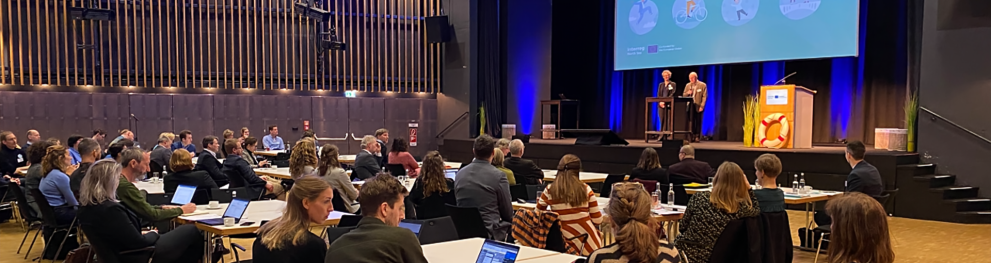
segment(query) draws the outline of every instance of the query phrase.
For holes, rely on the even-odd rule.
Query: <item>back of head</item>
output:
[[[234,134],[232,130],[228,129],[225,129],[222,133],[223,138],[227,139],[229,138],[233,138]]]
[[[500,167],[504,167],[504,163],[505,157],[500,149],[497,148],[493,150],[493,157],[491,163],[493,166]]]
[[[128,168],[133,166],[132,160],[137,162],[135,163],[140,163],[144,161],[144,153],[141,149],[129,148],[120,153],[120,162],[124,168]]]
[[[680,149],[680,153],[682,153],[684,154],[686,158],[694,158],[695,156],[695,150],[693,146],[689,145],[685,145]]]
[[[305,130],[301,138],[311,138],[316,139],[315,132],[312,130]]]
[[[158,144],[169,143],[173,140],[168,137],[163,135],[164,136],[160,136],[157,141]]]
[[[109,147],[108,152],[113,159],[119,159],[118,156],[119,158],[120,153],[126,149],[129,149],[134,147],[134,142],[128,139],[122,139],[110,146]]]
[[[76,134],[70,136],[67,141],[67,146],[72,148],[77,147],[78,142],[84,138],[86,138],[81,135]]]
[[[289,161],[290,169],[290,174],[295,175],[302,175],[304,170],[305,166],[310,166],[316,168],[318,160],[316,154],[316,150],[315,143],[310,140],[301,140],[297,142],[292,150]]]
[[[826,206],[826,211],[832,219],[832,225],[828,255],[830,263],[866,262],[875,263],[893,263],[895,256],[891,246],[886,212],[881,204],[871,197],[860,192],[850,192],[829,201]]]
[[[579,176],[581,169],[581,161],[576,155],[568,154],[562,157],[557,168],[558,171],[555,178],[554,183],[550,185],[548,191],[551,195],[553,199],[561,203],[566,203],[574,207],[585,205],[588,201],[587,185],[580,180]]]
[[[61,145],[61,141],[57,138],[53,137],[51,137],[46,140],[46,141],[54,145],[59,144],[57,145]]]
[[[524,145],[522,141],[523,140],[515,139],[510,142],[510,146],[509,147],[511,156],[519,157],[521,156],[524,149]]]
[[[100,135],[105,136],[106,134],[106,132],[102,129],[97,129],[93,131],[93,136]]]
[[[47,152],[48,147],[52,145],[47,142],[40,142],[31,145],[27,150],[28,161],[33,164],[41,164]]]
[[[104,159],[94,163],[87,172],[81,184],[79,196],[79,202],[81,206],[97,205],[105,201],[117,201],[116,196],[116,189],[119,183],[119,179],[122,171],[121,165],[115,161],[110,159]]]
[[[639,161],[637,167],[643,170],[647,171],[657,169],[662,167],[659,161],[659,156],[655,149],[649,147],[644,149],[642,153]]]
[[[434,193],[439,193],[437,194],[445,193],[450,191],[447,186],[445,174],[445,168],[442,157],[438,151],[430,151],[425,155],[418,180],[423,180],[423,186],[424,196],[427,197]]]
[[[330,144],[324,144],[321,149],[321,152],[319,158],[319,163],[318,167],[320,176],[326,176],[328,171],[336,167],[340,167],[339,158],[339,149],[336,145]]]
[[[477,137],[474,141],[473,149],[475,158],[481,160],[489,160],[492,156],[493,150],[495,145],[495,141],[490,135],[482,135]]]
[[[233,155],[235,150],[240,146],[238,143],[237,139],[227,139],[223,144],[223,150],[226,156],[227,155]]]
[[[866,148],[864,144],[860,141],[855,140],[847,142],[846,147],[846,152],[855,160],[864,160],[866,153]]]
[[[92,153],[101,151],[100,144],[95,140],[91,138],[84,138],[77,143],[77,149],[80,154],[81,155],[85,156]]]
[[[371,136],[365,135],[360,142],[360,145],[361,149],[368,149],[368,146],[374,143],[377,143],[376,138],[373,136]]]
[[[383,203],[388,205],[391,208],[395,208],[393,205],[407,194],[408,190],[394,177],[386,173],[379,173],[378,175],[365,181],[362,186],[359,201],[363,216],[378,216],[379,209]]]
[[[162,132],[159,137],[164,137],[168,138],[170,143],[175,140],[176,135],[170,132]],[[161,144],[161,141],[160,142]]]
[[[398,153],[403,152],[408,152],[409,145],[406,139],[401,137],[396,137],[398,138],[393,139],[392,148],[391,146],[390,152],[394,152]]]
[[[287,195],[286,206],[282,216],[266,224],[259,229],[258,233],[262,243],[267,248],[271,250],[280,250],[292,246],[302,245],[306,240],[306,236],[311,223],[308,211],[303,204],[303,200],[313,203],[323,201],[318,199],[322,193],[332,187],[325,180],[315,177],[305,177],[297,180]]]
[[[509,139],[503,138],[501,138],[497,140],[496,144],[496,148],[500,149],[501,151],[508,150],[509,150],[511,142]]]
[[[194,169],[194,164],[192,162],[192,154],[184,149],[181,148],[174,151],[171,156],[168,164],[170,169],[175,172],[185,171]]]
[[[51,145],[46,149],[46,153],[42,161],[43,176],[47,176],[47,174],[53,170],[57,169],[61,171],[65,171],[66,166],[63,160],[65,157],[67,148],[65,146],[57,145]]]
[[[651,208],[651,198],[639,183],[621,183],[613,187],[607,207],[611,219],[617,229],[615,238],[621,252],[632,262],[655,262],[659,245],[659,238],[655,231],[659,227],[652,215]]]
[[[710,200],[711,204],[727,213],[736,213],[740,208],[741,202],[745,207],[749,207],[750,203],[749,193],[750,187],[743,170],[736,163],[730,162],[724,162],[717,170]]]
[[[762,172],[764,176],[772,179],[777,177],[781,173],[782,169],[782,164],[780,160],[775,154],[766,153],[759,156],[755,161],[754,165],[756,170]]]

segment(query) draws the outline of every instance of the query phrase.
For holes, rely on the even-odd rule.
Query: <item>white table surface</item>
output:
[[[144,190],[149,194],[165,194],[164,187],[164,183],[162,182],[155,183],[142,181],[138,181],[138,182],[133,184],[140,190]],[[220,189],[228,189],[229,185],[225,185],[220,187]]]
[[[261,175],[270,175],[270,177],[273,173],[275,176],[273,177],[286,178],[291,178],[291,173],[290,175],[289,167],[279,167],[275,168],[255,168],[253,169],[256,174]]]
[[[284,153],[285,151],[286,150],[282,150],[266,151],[262,150],[260,151],[255,151],[254,153],[255,155],[270,156],[274,156],[278,154],[279,153]]]
[[[780,189],[784,192],[786,200],[800,200],[813,198],[818,197],[833,196],[843,194],[843,192],[835,191],[823,190],[819,190],[813,189],[813,194],[804,195],[792,194],[792,188],[788,187],[780,187],[777,189]],[[691,189],[694,192],[705,192],[713,190],[710,186],[709,188]],[[751,184],[751,189],[756,190],[756,186]]]
[[[608,174],[604,173],[588,172],[580,172],[579,177],[582,182],[603,182],[607,178]],[[543,170],[545,180],[549,180],[554,181],[552,180],[556,179],[557,170]]]
[[[567,254],[557,254],[543,257],[522,260],[518,260],[515,262],[538,263],[571,263],[578,259],[586,257]]]
[[[478,238],[465,239],[439,243],[430,244],[422,246],[423,253],[427,260],[432,263],[458,263],[475,262],[481,250],[484,239]],[[553,251],[523,246],[522,245],[516,261],[520,262],[525,260],[561,254]],[[533,261],[537,263],[543,261]]]
[[[198,160],[198,157],[192,157],[191,159],[193,164],[196,164]],[[222,158],[218,159],[219,162],[223,163],[225,159],[226,158]]]
[[[212,227],[219,229],[227,229],[259,227],[262,221],[269,221],[281,216],[285,207],[285,202],[278,200],[260,200],[258,201],[251,201],[241,219],[241,222],[250,221],[255,223],[249,226],[242,226],[238,225],[231,227],[226,227],[222,225]],[[197,205],[197,210],[191,214],[178,217],[184,220],[201,220],[211,218],[221,218],[229,203],[222,203],[218,209],[207,209],[208,205]],[[332,211],[328,216],[327,220],[339,220],[343,215],[350,214],[336,211]]]

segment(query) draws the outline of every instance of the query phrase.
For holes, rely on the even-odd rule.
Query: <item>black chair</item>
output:
[[[749,242],[750,235],[763,235],[760,231],[760,219],[756,217],[754,217],[736,219],[729,222],[714,245],[712,251],[719,251],[719,253],[712,253],[708,262],[714,263],[731,262],[737,263],[756,263],[761,262],[762,251],[760,242]]]
[[[337,227],[352,227],[357,226],[360,221],[363,217],[360,215],[350,215],[344,214],[338,223]]]
[[[882,200],[876,198],[882,205],[886,210],[889,206],[889,203],[894,199],[897,194],[899,190],[899,188],[894,188],[896,189],[889,190],[885,190],[882,192],[882,196],[886,197]],[[888,215],[891,216],[891,214]]]
[[[336,227],[328,227],[326,230],[327,237],[328,243],[332,244],[335,241],[345,234],[346,234],[357,227],[355,226],[343,227],[340,226]]]
[[[542,191],[546,189],[546,185],[526,185],[527,190],[526,191],[528,198],[526,199],[528,202],[537,200],[540,197],[535,193],[538,191]]]
[[[146,197],[146,202],[151,205],[167,205],[171,204],[171,200],[174,194],[175,193],[164,193],[160,194],[147,194]]]
[[[387,164],[386,167],[390,174],[394,176],[402,176],[407,175],[407,171],[403,165],[404,164]]]
[[[211,194],[211,192],[206,189],[197,189],[194,193],[193,198],[192,196],[191,202],[197,205],[203,205],[208,204],[211,199],[212,199]]]
[[[421,227],[418,239],[419,239],[421,245],[451,241],[456,240],[459,238],[457,230],[453,221],[449,216],[448,216],[421,221]]]
[[[765,234],[762,239],[762,261],[768,263],[793,262],[793,246],[791,230],[788,215],[786,211],[768,212],[761,213],[759,217],[761,221],[761,232]]]
[[[87,235],[87,239],[89,242],[92,249],[96,251],[96,255],[99,262],[104,263],[133,262],[151,262],[151,260],[154,255],[155,246],[151,246],[132,250],[123,251],[119,251],[115,249],[99,236],[93,235]],[[81,223],[80,226],[85,234],[91,228],[86,224]]]
[[[245,190],[245,191],[252,201],[256,200],[260,200],[264,193],[264,188],[259,192],[257,190],[247,186],[247,182],[242,175],[235,170],[231,169],[224,169],[223,171],[225,175],[226,175],[230,182],[229,187],[232,188],[240,188]]]
[[[28,227],[26,232],[18,249],[17,254],[19,254],[31,230],[36,230],[36,234],[25,255],[26,260],[38,236],[42,232],[41,229],[43,223],[41,219],[37,217],[32,213],[33,209],[28,202],[26,196],[20,187],[15,184],[11,185],[16,187],[10,187],[10,190],[15,197],[20,214],[25,223]]]
[[[510,185],[510,191],[511,197],[515,203],[519,198],[525,201],[531,200],[529,198],[530,195],[527,192],[527,185],[519,184],[515,185]]]
[[[223,203],[229,203],[236,197],[241,196],[242,198],[245,196],[249,196],[246,189],[242,188],[231,188],[227,189],[212,189],[211,194],[211,199],[218,202]]]
[[[149,165],[150,165],[149,177],[150,176],[151,176],[155,173],[157,173],[161,174],[158,176],[162,177],[161,173],[165,170],[163,165],[168,165],[166,164],[160,164],[153,160],[151,160]]]
[[[606,178],[601,187],[599,193],[601,198],[606,198],[610,197],[611,192],[612,188],[612,185],[618,182],[626,181],[626,174],[609,174]]]
[[[480,238],[489,238],[488,231],[477,208],[473,207],[461,207],[447,204],[447,210],[454,224],[459,236],[459,239],[463,239],[479,237]]]
[[[333,189],[334,195],[332,199],[332,203],[334,211],[344,212],[346,213],[350,213],[349,209],[347,209],[351,206],[345,201],[339,192],[335,189],[334,190]]]
[[[658,181],[654,180],[649,180],[633,179],[632,182],[638,182],[642,184],[645,189],[648,193],[653,193],[656,189]]]
[[[69,237],[75,223],[75,218],[69,225],[59,224],[56,220],[56,215],[53,207],[50,206],[46,198],[39,189],[30,189],[31,192],[42,215],[41,217],[43,225],[43,229],[51,229],[53,232],[52,236],[47,239],[42,253],[43,255],[47,252],[52,240],[51,239],[57,233],[62,232],[66,233],[58,249],[53,257],[53,261],[59,257],[58,253],[62,251],[62,246]]]

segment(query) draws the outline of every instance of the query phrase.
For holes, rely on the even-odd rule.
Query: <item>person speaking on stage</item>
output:
[[[668,70],[664,70],[661,74],[664,81],[658,84],[656,93],[657,97],[664,98],[672,97],[676,92],[676,83],[670,80],[672,72]],[[666,105],[663,101],[657,104],[659,109],[657,112],[661,121],[662,130],[668,123],[667,116],[667,112],[670,108],[670,105]],[[658,140],[663,139],[666,135],[662,135]]]
[[[692,97],[695,106],[695,110],[692,119],[692,132],[695,137],[693,141],[699,142],[701,135],[702,114],[704,110],[707,97],[707,87],[705,83],[698,80],[698,76],[696,72],[691,72],[689,75],[690,82],[686,84],[683,96],[688,97]]]

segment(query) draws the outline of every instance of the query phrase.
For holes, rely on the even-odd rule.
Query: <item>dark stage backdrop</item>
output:
[[[905,3],[898,1],[861,1],[860,56],[852,58],[817,59],[782,62],[766,62],[669,68],[674,74],[673,79],[682,90],[690,72],[698,72],[701,80],[708,84],[709,92],[703,133],[717,140],[742,140],[742,102],[747,94],[756,94],[761,84],[771,84],[788,73],[799,72],[787,82],[816,90],[813,139],[817,143],[834,142],[840,139],[858,139],[873,144],[873,129],[877,127],[903,127],[903,108],[907,92],[906,80],[907,64],[906,32],[907,10]],[[581,118],[582,128],[611,128],[625,138],[644,138],[644,97],[654,96],[657,84],[662,81],[660,73],[663,69],[613,71],[614,1],[587,1],[553,5],[552,78],[551,94],[561,94],[582,100]]]

